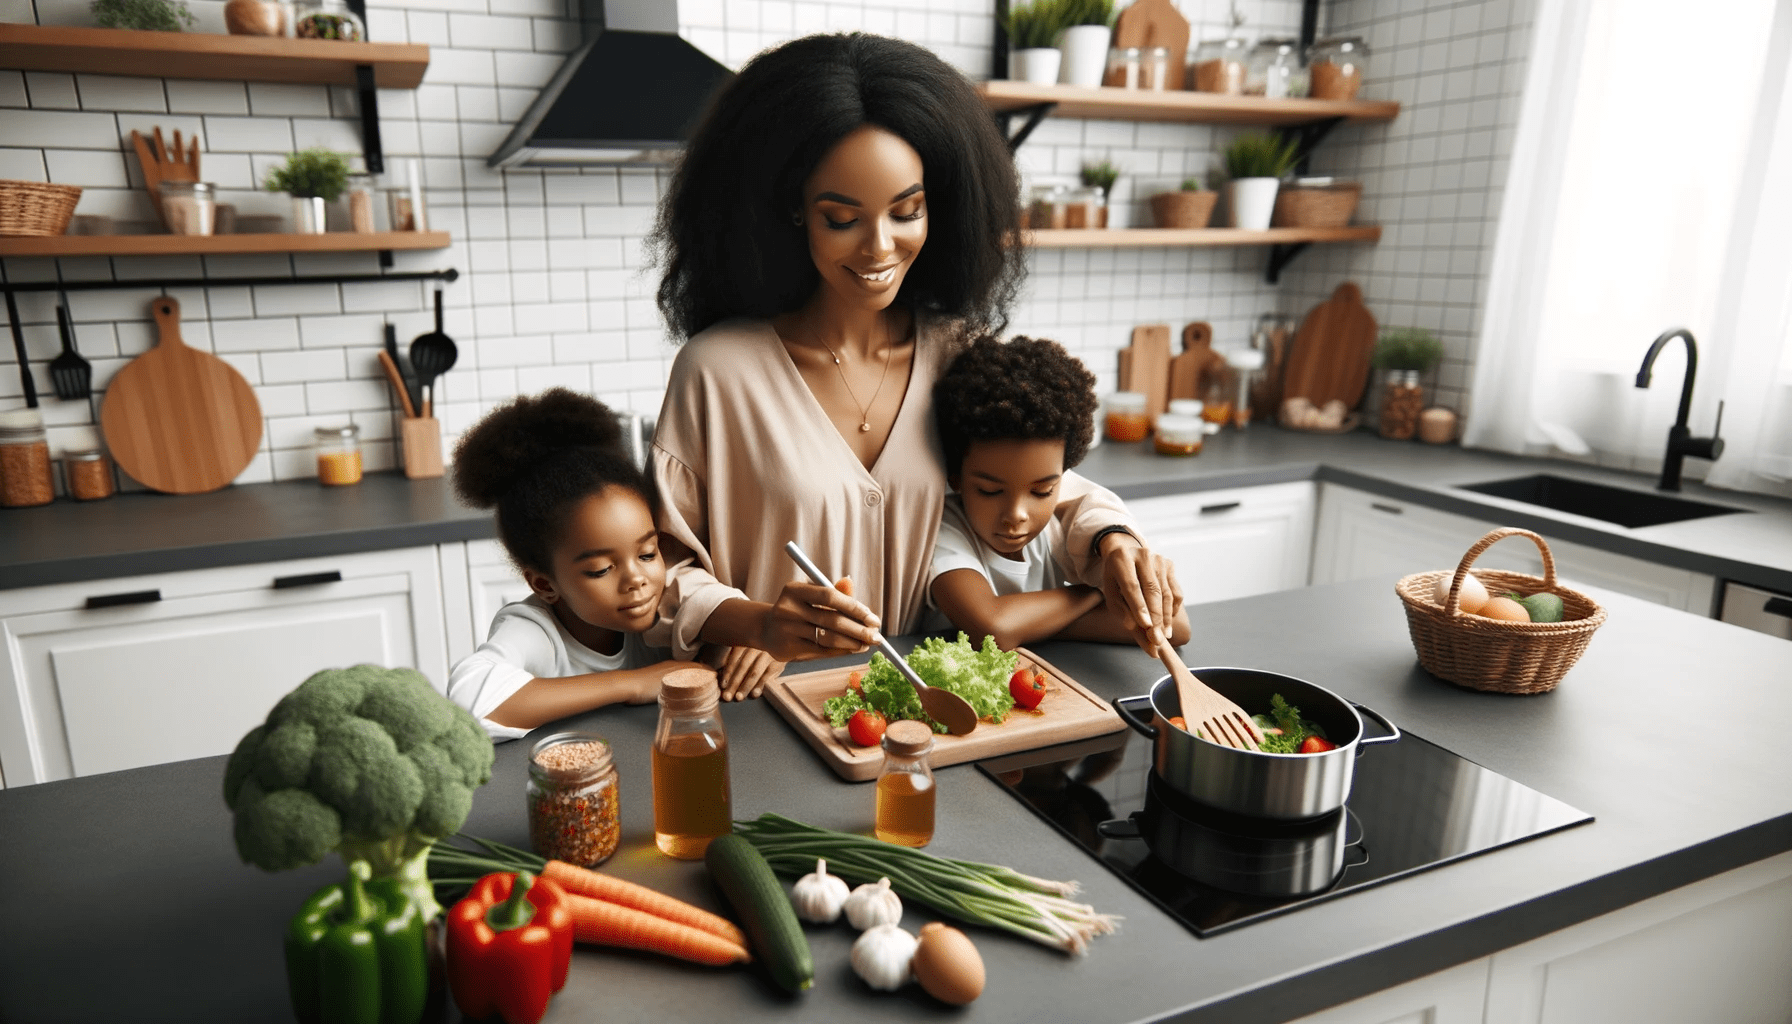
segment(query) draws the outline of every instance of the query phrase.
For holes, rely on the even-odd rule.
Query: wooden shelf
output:
[[[1045,103],[1057,103],[1052,115],[1071,118],[1270,126],[1301,125],[1343,116],[1350,123],[1391,121],[1399,114],[1400,104],[1393,101],[1293,99],[1280,99],[1184,91],[1156,91],[1032,84],[1005,80],[992,80],[976,85],[988,108],[998,113],[1024,110]]]
[[[198,33],[0,24],[0,68],[150,77],[320,84],[355,86],[357,65],[372,66],[377,87],[413,90],[420,84],[430,59],[428,45],[336,41]]]
[[[0,238],[0,257],[114,256],[131,255],[224,255],[305,252],[340,252],[444,249],[451,245],[449,232],[409,232],[296,234],[280,233],[197,236],[169,235],[77,235]]]
[[[1044,229],[1024,232],[1024,241],[1036,248],[1195,247],[1231,247],[1261,245],[1291,245],[1309,243],[1374,242],[1379,240],[1382,228],[1376,225],[1358,225],[1338,228],[1274,228],[1260,231],[1226,228],[1182,229],[1144,228],[1107,229]]]

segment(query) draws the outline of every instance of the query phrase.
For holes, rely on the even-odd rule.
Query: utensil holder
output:
[[[404,474],[409,480],[439,478],[444,475],[444,468],[439,421],[433,417],[415,417],[402,419],[401,430]]]

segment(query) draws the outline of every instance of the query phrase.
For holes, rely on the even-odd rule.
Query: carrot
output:
[[[743,946],[707,932],[641,911],[581,895],[569,894],[568,899],[572,909],[575,937],[578,942],[656,952],[693,962],[715,966],[751,961],[751,957]]]
[[[728,920],[647,887],[615,877],[557,860],[548,860],[541,874],[557,883],[568,892],[643,912],[703,931],[744,948],[747,942],[740,929]]]

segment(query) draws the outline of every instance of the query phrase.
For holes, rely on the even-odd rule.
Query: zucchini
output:
[[[811,988],[814,975],[812,952],[784,889],[757,848],[737,835],[727,834],[710,841],[704,860],[713,880],[739,916],[754,951],[777,984],[792,993]]]

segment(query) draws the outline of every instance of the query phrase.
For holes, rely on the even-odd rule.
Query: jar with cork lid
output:
[[[47,435],[41,413],[35,407],[0,413],[0,507],[25,507],[49,504],[54,498],[54,487]]]
[[[719,709],[720,692],[715,673],[706,669],[683,669],[666,674],[659,692],[660,714],[651,755],[655,842],[662,852],[677,859],[700,860],[712,840],[732,831],[731,793],[726,735]]]
[[[934,749],[934,733],[930,727],[920,721],[904,720],[890,724],[882,741],[885,758],[876,786],[875,835],[879,840],[908,847],[925,847],[933,837],[935,825],[936,789],[927,758]]]

